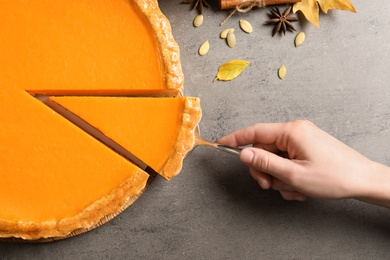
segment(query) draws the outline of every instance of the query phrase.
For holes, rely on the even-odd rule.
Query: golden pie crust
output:
[[[147,186],[147,183],[151,182],[155,176],[149,176],[141,170],[134,177],[123,181],[120,185],[107,195],[91,204],[75,216],[68,218],[64,218],[59,221],[35,222],[16,221],[12,222],[0,219],[0,240],[15,242],[50,242],[75,236],[84,233],[104,224],[122,212],[132,204],[142,193]]]
[[[132,0],[137,4],[141,11],[145,14],[153,28],[156,34],[157,40],[158,40],[162,56],[165,65],[166,71],[165,78],[166,76],[166,84],[168,91],[165,92],[166,95],[171,93],[175,95],[182,96],[183,92],[183,88],[184,78],[182,71],[180,60],[180,53],[179,48],[176,42],[173,37],[170,23],[167,19],[163,14],[159,8],[156,0]]]
[[[169,160],[167,160],[159,174],[167,179],[171,179],[179,173],[182,168],[183,161],[186,155],[194,148],[196,140],[194,131],[199,122],[201,118],[200,101],[196,98],[187,98],[185,104],[184,111],[182,115],[182,123],[176,143],[174,148],[169,156]]]

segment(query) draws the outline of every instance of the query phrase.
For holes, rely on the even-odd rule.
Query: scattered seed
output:
[[[230,31],[229,31],[227,35],[227,38],[226,38],[228,46],[231,48],[234,48],[236,43],[236,38],[234,32]]]
[[[200,47],[198,52],[200,56],[203,56],[207,54],[209,50],[210,46],[208,39],[207,41],[203,42]]]
[[[195,27],[199,27],[203,22],[203,16],[204,15],[200,14],[196,16],[193,22],[193,24]]]
[[[234,32],[234,28],[226,28],[228,29],[224,29],[220,34],[220,38],[225,39],[227,38],[227,35],[229,31]]]
[[[283,64],[278,70],[278,75],[280,79],[283,79],[286,75],[286,68]]]
[[[302,45],[305,39],[305,34],[304,32],[300,32],[296,35],[295,40],[295,46],[297,47],[301,45],[301,43]]]
[[[249,21],[243,20],[241,19],[239,22],[240,28],[245,32],[249,34],[253,31],[252,25],[248,22]]]

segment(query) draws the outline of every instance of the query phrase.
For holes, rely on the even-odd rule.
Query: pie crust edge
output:
[[[199,124],[202,115],[200,105],[200,99],[195,97],[186,97],[183,110],[182,117],[182,122],[176,142],[167,160],[162,168],[159,172],[160,175],[169,180],[178,174],[181,170],[183,165],[183,161],[187,154],[196,147],[195,128]]]
[[[48,242],[62,239],[74,236],[88,231],[107,222],[116,216],[128,207],[140,196],[147,185],[149,175],[140,169],[134,175],[125,180],[108,194],[88,206],[75,216],[69,217],[56,221],[38,222],[40,223],[32,222],[18,221],[12,222],[0,219],[0,240],[7,241],[20,241],[43,242]]]
[[[163,96],[183,96],[183,92],[184,76],[182,70],[180,59],[180,50],[178,45],[173,36],[171,26],[169,21],[159,8],[157,0],[132,0],[138,5],[139,9],[147,18],[154,31],[162,57],[164,65],[165,73],[163,76],[166,83],[167,90],[160,94]]]

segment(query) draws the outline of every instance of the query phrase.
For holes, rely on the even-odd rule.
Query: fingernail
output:
[[[241,151],[240,157],[242,162],[247,164],[251,164],[253,160],[254,156],[254,152],[248,149],[245,149]]]

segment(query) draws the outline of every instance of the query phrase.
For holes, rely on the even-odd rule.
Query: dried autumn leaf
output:
[[[326,13],[331,9],[346,10],[344,11],[356,12],[355,8],[349,0],[302,0],[294,4],[293,8],[293,12],[301,11],[304,15],[307,20],[313,24],[319,29],[319,5],[324,13]]]
[[[233,60],[228,62],[227,62],[220,66],[218,73],[215,79],[216,80],[229,81],[235,78],[244,71],[246,67],[250,64],[250,62],[243,60]]]

